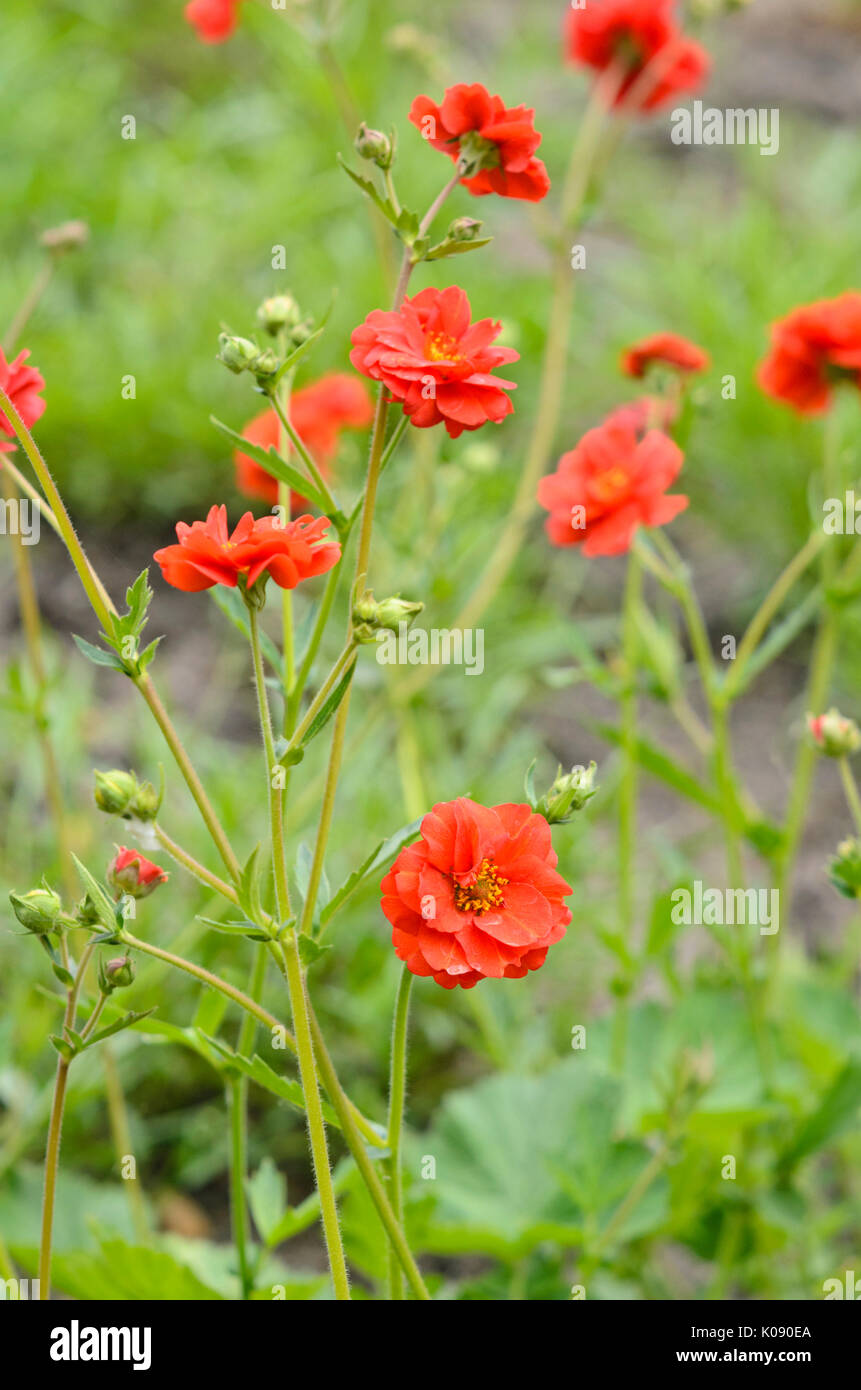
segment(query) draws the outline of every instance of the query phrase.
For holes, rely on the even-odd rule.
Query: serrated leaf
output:
[[[247,1076],[258,1085],[304,1113],[305,1109],[304,1096],[300,1082],[278,1075],[257,1053],[251,1058],[247,1058],[235,1052],[219,1040],[208,1036],[205,1040],[222,1056],[231,1068]],[[323,1108],[327,1123],[340,1128],[338,1119],[328,1102],[323,1102]]]
[[[331,943],[322,944],[306,934],[300,934],[298,938],[298,948],[301,961],[306,966],[311,966],[332,949]]]
[[[246,1180],[245,1185],[252,1216],[261,1238],[267,1245],[272,1245],[271,1236],[283,1220],[287,1205],[287,1187],[285,1178],[280,1174],[271,1158],[267,1156],[262,1161],[255,1174]]]
[[[217,428],[237,445],[243,453],[250,457],[277,480],[283,482],[298,492],[323,513],[327,513],[327,503],[313,481],[297,468],[281,458],[277,451],[271,448],[264,449],[248,440],[225,424],[212,414],[209,419]]]

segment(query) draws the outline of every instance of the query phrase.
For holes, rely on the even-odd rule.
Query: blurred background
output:
[[[762,1094],[743,1011],[710,951],[675,940],[666,903],[674,885],[719,870],[713,823],[657,780],[643,783],[639,937],[651,963],[632,1018],[632,1072],[618,1084],[605,1081],[607,1018],[618,970],[604,939],[612,917],[615,772],[611,749],[594,731],[609,705],[588,683],[597,655],[614,659],[622,565],[549,550],[536,517],[524,552],[485,620],[485,678],[446,668],[411,703],[398,703],[375,664],[362,665],[328,871],[333,888],[375,844],[435,801],[467,793],[489,804],[520,799],[525,769],[537,756],[539,784],[561,763],[599,761],[602,792],[556,839],[563,871],[576,886],[572,927],[546,970],[517,985],[449,995],[422,982],[415,995],[410,1116],[413,1134],[410,1222],[440,1287],[451,1298],[566,1298],[577,1243],[616,1206],[670,1119],[665,1090],[682,1050],[709,1049],[715,1074],[676,1158],[596,1265],[594,1297],[811,1297],[859,1251],[857,920],[826,883],[824,856],[849,829],[837,779],[821,774],[797,883],[797,922],[782,1018],[780,1100]],[[437,0],[431,11],[408,0],[350,0],[321,50],[318,0],[293,6],[296,20],[249,0],[231,42],[207,48],[184,21],[180,0],[5,2],[0,27],[0,83],[5,107],[0,324],[10,322],[42,265],[38,234],[72,217],[88,222],[89,244],[64,259],[20,340],[48,381],[36,435],[102,575],[117,598],[174,530],[224,500],[233,519],[249,504],[236,491],[229,445],[209,421],[211,412],[240,430],[261,400],[214,360],[220,330],[249,334],[260,299],[290,289],[313,316],[332,315],[297,384],[348,366],[349,332],[388,295],[369,209],[335,161],[350,158],[357,120],[399,132],[398,188],[405,206],[426,208],[448,168],[406,120],[413,96],[467,80],[534,107],[551,179],[561,182],[590,81],[562,61],[560,0]],[[847,0],[756,0],[738,13],[708,17],[709,4],[687,6],[688,24],[714,56],[707,104],[780,108],[780,149],[674,147],[667,112],[628,130],[588,211],[561,430],[552,459],[636,390],[617,371],[620,349],[654,330],[678,331],[708,349],[715,365],[698,389],[683,481],[692,503],[672,533],[692,567],[713,641],[741,631],[778,570],[804,541],[817,506],[821,429],[764,398],[752,381],[773,320],[798,304],[857,287],[861,215],[861,4]],[[136,1238],[114,1160],[116,1135],[97,1058],[76,1063],[64,1140],[57,1288],[75,1296],[112,1286],[128,1297],[191,1297],[188,1270],[219,1297],[234,1291],[228,1235],[224,1079],[193,1038],[132,1032],[114,1047],[151,1226],[166,1261],[157,1276],[129,1275],[121,1241]],[[421,270],[422,283],[462,283],[477,317],[498,316],[517,351],[515,416],[498,432],[410,441],[387,477],[375,546],[374,588],[425,599],[429,626],[450,624],[489,550],[517,480],[534,413],[547,313],[553,207],[474,199],[459,189],[449,210],[485,218],[489,249]],[[81,661],[69,633],[97,636],[65,553],[47,530],[30,555],[48,632],[48,711],[77,853],[98,873],[119,831],[91,803],[91,768],[129,766],[157,782],[163,748],[126,683]],[[152,633],[167,634],[154,670],[228,829],[246,854],[266,832],[246,649],[209,598],[168,591],[156,572]],[[22,1268],[32,1264],[56,1011],[42,961],[6,918],[0,940],[0,1236]],[[372,888],[345,910],[310,984],[355,1099],[380,1119],[397,966]],[[5,891],[59,878],[6,538],[0,536],[3,747],[0,775],[0,877]],[[806,632],[744,700],[736,728],[738,759],[767,815],[780,814],[803,713]],[[214,911],[211,898],[174,868],[170,889],[140,911],[152,936],[244,983],[248,960],[195,918]],[[295,1205],[309,1194],[302,1120],[266,1092],[252,1088],[251,1168],[272,1156]],[[130,1005],[235,1042],[236,1022],[184,980],[144,966]],[[348,1171],[344,1183],[349,1255],[372,1292],[385,1267],[384,1242]],[[320,1294],[320,1245],[310,1225],[270,1258],[298,1298]],[[666,612],[648,680],[650,726],[672,744],[665,699],[666,661],[684,673],[688,657]],[[314,838],[323,756],[315,746],[296,776],[288,823],[294,852]],[[165,826],[202,859],[210,853],[178,776],[168,766]],[[836,1122],[796,1154],[799,1129],[847,1066],[855,1077]],[[836,701],[858,716],[859,624],[848,609]],[[350,504],[361,486],[366,439],[345,434],[333,474]],[[717,1155],[745,1151],[748,1161],[737,1184],[713,1182]],[[571,1028],[589,1023],[588,1065],[571,1056]],[[421,1182],[419,1157],[434,1154],[444,1181]],[[846,448],[858,452],[858,414],[847,411]],[[724,375],[736,376],[737,399],[720,398]],[[272,247],[286,247],[286,270],[272,270]],[[266,1001],[285,1005],[273,978]]]

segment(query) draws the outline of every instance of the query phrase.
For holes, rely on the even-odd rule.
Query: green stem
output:
[[[242,1075],[230,1079],[227,1089],[231,1133],[230,1154],[230,1194],[232,1234],[236,1249],[242,1299],[247,1301],[253,1290],[254,1277],[249,1255],[249,1237],[250,1231],[246,1191],[248,1171],[248,1078]],[[249,979],[248,996],[258,1003],[262,993],[268,956],[266,944],[262,942],[255,951]],[[253,1054],[256,1020],[252,1013],[244,1013],[237,1043],[237,1051],[240,1056],[247,1057]]]
[[[65,1098],[70,1062],[61,1056],[58,1060],[49,1125],[46,1151],[39,1264],[39,1300],[48,1300],[50,1296],[51,1278],[51,1259],[53,1220]]]
[[[857,831],[861,835],[861,799],[859,795],[858,788],[847,757],[845,756],[839,759],[840,773],[845,794]]]
[[[235,888],[196,860],[181,846],[169,836],[159,824],[154,822],[153,830],[159,842],[169,855],[199,881],[235,904],[239,901],[237,892]]]
[[[409,1007],[413,976],[405,965],[402,970],[396,1000],[392,1039],[388,1128],[389,1162],[389,1183],[392,1210],[397,1221],[403,1224],[403,1185],[401,1159],[402,1131],[406,1092],[407,1046]],[[390,1299],[402,1302],[404,1295],[403,1277],[400,1264],[394,1249],[390,1247],[389,1278]]]
[[[735,662],[727,679],[725,691],[727,700],[732,700],[740,685],[746,666],[789,593],[821,550],[826,538],[822,529],[812,534],[808,540],[782,572],[756,612],[738,645]]]
[[[642,571],[637,551],[632,547],[629,556],[623,610],[623,658],[625,687],[621,705],[623,768],[619,792],[619,845],[618,904],[620,928],[626,947],[630,951],[635,915],[635,865],[638,785],[637,738],[638,701],[637,692],[638,614],[642,584]],[[615,1071],[620,1075],[624,1070],[627,1035],[628,1001],[623,995],[618,1001],[613,1025],[612,1058]]]
[[[108,1040],[101,1045],[102,1058],[105,1075],[106,1096],[111,1130],[117,1163],[121,1165],[126,1156],[132,1157],[132,1144],[127,1107],[116,1060]],[[127,1178],[124,1174],[123,1181],[127,1196],[136,1239],[139,1244],[146,1245],[150,1237],[149,1223],[140,1181],[136,1176]]]
[[[346,1141],[403,1269],[407,1280],[417,1299],[429,1302],[430,1296],[407,1242],[402,1228],[395,1216],[382,1183],[370,1159],[355,1122],[353,1111],[337,1076],[316,1018],[312,1012],[311,1019],[315,1050],[324,1084],[340,1122]]]

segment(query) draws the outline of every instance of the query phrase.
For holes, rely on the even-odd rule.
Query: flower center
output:
[[[458,911],[469,912],[480,915],[503,905],[503,890],[510,880],[501,875],[494,863],[486,857],[479,866],[473,882],[467,885],[455,884],[454,890],[455,906]]]
[[[437,332],[429,335],[426,341],[425,348],[426,358],[431,361],[439,361],[443,360],[461,363],[467,359],[458,351],[457,341],[452,335],[442,332]]]
[[[606,504],[612,502],[625,492],[628,486],[629,480],[627,473],[620,467],[610,468],[590,480],[589,488],[594,500],[602,504]]]

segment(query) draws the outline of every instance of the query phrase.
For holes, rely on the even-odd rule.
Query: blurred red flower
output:
[[[652,364],[663,364],[677,369],[682,372],[697,372],[707,369],[710,364],[710,357],[705,351],[690,341],[678,335],[664,332],[655,334],[640,341],[624,351],[621,358],[621,369],[626,375],[641,379]]]
[[[534,155],[543,138],[534,128],[534,110],[526,107],[506,108],[500,96],[491,96],[482,84],[459,84],[447,89],[440,106],[425,95],[415,98],[408,117],[434,148],[443,152],[456,162],[462,157],[471,172],[459,181],[474,195],[498,194],[502,196],[533,201],[541,200],[549,191],[550,182],[544,163]]]
[[[168,880],[168,874],[156,864],[146,858],[138,851],[122,847],[117,847],[117,853],[109,865],[106,879],[117,895],[127,894],[136,898],[146,897],[157,887]]]
[[[565,31],[568,58],[570,62],[589,66],[602,72],[616,64],[621,76],[612,104],[619,106],[629,100],[634,110],[645,112],[655,109],[680,93],[698,89],[710,70],[710,57],[703,48],[684,34],[675,22],[673,0],[589,0],[583,8],[568,8]]]
[[[652,428],[669,431],[679,414],[679,407],[677,402],[657,396],[642,396],[616,408],[605,417],[603,425],[615,425],[630,429],[640,438]]]
[[[572,914],[563,901],[573,890],[557,871],[548,822],[527,805],[504,804],[489,809],[465,797],[438,805],[422,819],[420,840],[401,851],[382,883],[382,910],[392,925],[394,951],[414,975],[431,976],[444,988],[471,988],[482,978],[520,978],[543,965],[548,948],[563,937]]]
[[[30,350],[22,350],[13,361],[8,363],[0,347],[0,386],[9,398],[28,429],[40,418],[47,405],[39,394],[45,385],[45,380],[37,369],[24,364]],[[7,416],[0,411],[0,453],[14,451],[17,442],[13,428]],[[3,435],[9,436],[13,442],[2,439]]]
[[[465,430],[475,430],[489,421],[497,423],[514,410],[506,391],[514,389],[517,384],[491,375],[495,368],[519,359],[519,354],[511,348],[490,346],[502,327],[488,318],[471,325],[471,307],[465,291],[452,285],[444,290],[429,288],[404,303],[399,311],[374,310],[352,334],[351,362],[362,374],[383,382],[393,398],[402,404],[413,425],[424,428],[443,422],[450,436],[456,438]]]
[[[627,551],[638,527],[665,525],[688,505],[687,496],[664,494],[681,469],[684,454],[662,430],[652,429],[640,439],[633,426],[610,421],[586,433],[575,448],[561,457],[556,472],[541,479],[537,495],[539,503],[551,513],[544,525],[552,543],[557,546],[582,545],[586,556],[611,555]]]
[[[757,375],[758,384],[765,393],[789,405],[801,414],[816,414],[825,411],[831,403],[834,386],[844,380],[861,387],[861,292],[849,291],[834,299],[818,301],[798,308],[772,326],[770,353],[760,365]]]
[[[347,373],[331,373],[292,393],[288,417],[324,476],[328,476],[328,466],[336,454],[341,430],[348,428],[362,429],[370,427],[375,411],[365,384]],[[256,461],[238,450],[234,453],[237,487],[246,495],[261,498],[274,505],[278,499],[278,482]],[[249,441],[265,449],[279,446],[279,421],[276,412],[270,408],[258,415],[247,424],[242,432]],[[295,513],[308,507],[306,501],[299,493],[291,492],[291,510]]]
[[[207,589],[217,584],[235,588],[241,576],[247,589],[252,587],[261,575],[268,575],[282,588],[291,589],[307,578],[327,572],[339,561],[341,553],[340,544],[325,539],[330,524],[329,518],[305,516],[282,524],[279,518],[270,516],[255,520],[250,512],[244,514],[232,534],[228,534],[226,506],[211,507],[205,522],[197,520],[190,526],[182,522],[176,524],[178,543],[159,549],[154,556],[167,583],[179,589],[191,592]]]
[[[232,36],[238,24],[238,7],[241,0],[190,0],[185,9],[186,18],[196,30],[199,38],[204,42],[213,44],[223,42]]]

